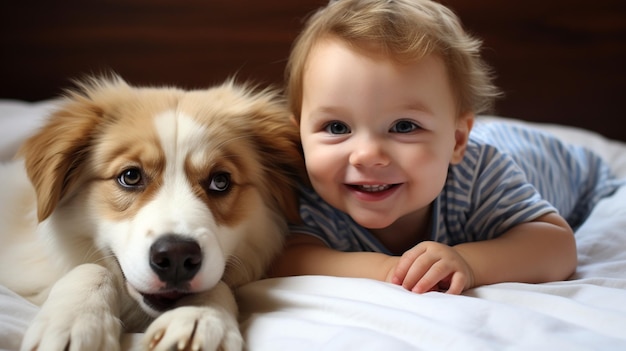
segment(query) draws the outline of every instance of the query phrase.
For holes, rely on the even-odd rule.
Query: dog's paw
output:
[[[214,350],[239,351],[243,349],[243,339],[236,318],[232,314],[220,309],[208,307],[190,307],[180,307],[165,313],[155,320],[149,327],[145,334],[144,342],[147,348],[154,351],[169,350],[197,350],[210,351]]]
[[[67,310],[41,310],[29,327],[22,342],[21,351],[56,351],[61,350],[76,351],[83,350],[106,351],[116,351],[120,349],[120,336],[121,326],[119,320],[109,313],[101,313],[97,311],[86,311],[79,308]]]
[[[23,339],[21,351],[56,351],[61,350],[76,351],[83,350],[106,351],[111,350],[116,351],[120,349],[120,343],[121,323],[115,312],[119,313],[119,304],[117,290],[111,273],[103,267],[92,264],[86,264],[76,267],[54,285],[47,299],[30,325]]]

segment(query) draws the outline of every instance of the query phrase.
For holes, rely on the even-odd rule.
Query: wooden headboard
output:
[[[134,84],[170,84],[189,88],[204,87],[235,75],[241,80],[250,80],[263,84],[282,84],[284,66],[291,44],[308,13],[327,2],[323,0],[90,0],[25,1],[3,1],[0,7],[0,47],[0,97],[34,101],[57,96],[76,77],[113,70]],[[497,72],[497,83],[507,95],[497,103],[496,114],[535,121],[569,124],[597,131],[609,137],[626,141],[625,113],[626,91],[626,1],[622,0],[530,0],[522,1],[482,0],[440,0],[458,13],[469,30],[484,40],[484,56]]]

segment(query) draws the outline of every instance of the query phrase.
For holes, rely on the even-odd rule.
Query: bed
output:
[[[579,263],[575,274],[566,281],[543,284],[503,283],[471,289],[458,297],[434,292],[418,295],[389,284],[369,280],[313,276],[267,279],[251,283],[238,290],[241,326],[249,350],[544,350],[626,350],[626,187],[600,202],[576,235]],[[51,99],[69,85],[69,79],[111,68],[135,84],[173,84],[189,87],[207,86],[232,75],[266,84],[280,84],[284,60],[304,16],[324,0],[213,1],[133,1],[113,0],[105,2],[68,1],[64,6],[41,2],[36,11],[26,2],[4,2],[1,6],[3,28],[0,37],[4,50],[0,62],[0,162],[9,160],[25,137],[38,127],[54,104]],[[486,57],[495,68],[506,97],[497,103],[496,116],[481,116],[482,119],[528,124],[552,133],[566,141],[591,147],[609,162],[618,176],[626,177],[626,128],[620,127],[626,88],[626,6],[622,0],[600,0],[581,7],[567,0],[515,3],[493,0],[468,1],[449,0],[444,2],[457,10],[469,28],[485,39]],[[0,350],[16,350],[22,335],[38,308],[0,285]],[[123,335],[124,350],[135,350],[141,335]]]
[[[241,308],[241,325],[249,350],[380,350],[444,349],[481,350],[521,349],[580,350],[626,350],[626,186],[612,196],[601,201],[586,222],[576,233],[580,264],[575,274],[567,281],[542,284],[503,283],[471,289],[459,297],[435,292],[419,295],[408,292],[397,286],[371,280],[308,276],[261,280],[244,286],[237,292]],[[32,103],[13,100],[0,100],[0,148],[2,161],[10,159],[21,141],[39,125],[54,104],[51,100]],[[533,123],[535,127],[549,131],[569,142],[586,145],[599,153],[611,164],[618,175],[626,178],[626,143],[612,140],[590,131],[572,127]],[[0,285],[0,350],[14,350],[37,308]],[[138,344],[140,335],[126,335],[124,339],[127,350]],[[530,123],[508,118],[483,116],[486,121],[495,119],[512,123]]]

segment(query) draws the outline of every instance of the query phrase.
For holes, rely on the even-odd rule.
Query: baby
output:
[[[584,149],[565,145],[549,135],[511,124],[475,122],[475,114],[488,111],[499,93],[479,52],[481,42],[466,33],[454,13],[437,2],[426,0],[334,0],[311,17],[295,43],[287,69],[287,92],[291,110],[299,127],[310,185],[301,188],[300,212],[303,223],[292,227],[284,253],[274,264],[271,275],[280,276],[311,274],[370,278],[390,282],[417,293],[435,290],[458,294],[472,287],[501,282],[543,282],[567,279],[578,264],[573,229],[582,223],[598,200],[614,192],[617,186],[601,158]]]

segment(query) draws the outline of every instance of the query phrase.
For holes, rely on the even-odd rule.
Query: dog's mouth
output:
[[[156,293],[140,293],[143,298],[144,303],[153,309],[157,311],[162,312],[173,308],[179,300],[187,296],[191,295],[191,293],[184,291],[174,290],[169,291]]]

